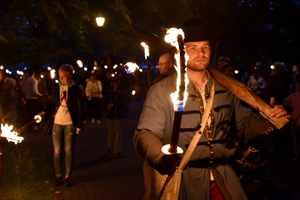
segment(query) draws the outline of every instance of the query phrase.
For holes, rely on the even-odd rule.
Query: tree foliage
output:
[[[143,60],[143,49],[140,44],[143,40],[139,38],[130,30],[129,26],[132,22],[152,32],[160,37],[165,37],[165,28],[178,27],[186,18],[195,17],[210,24],[216,45],[212,45],[214,52],[213,57],[214,61],[218,56],[229,56],[235,65],[242,63],[249,65],[257,60],[269,63],[275,61],[283,61],[291,65],[298,61],[299,52],[298,48],[299,44],[299,28],[296,24],[300,4],[298,0],[285,1],[281,0],[270,1],[256,0],[164,0],[143,1],[133,0],[112,0],[108,1],[98,0],[28,0],[24,1],[10,0],[1,0],[0,5],[0,64],[17,67],[21,65],[32,66],[39,69],[46,63],[60,64],[64,62],[73,62],[77,59],[84,59],[89,60],[96,59],[104,60],[107,54],[120,58],[123,62],[130,61],[138,62]],[[163,52],[150,44],[151,63],[157,62],[157,56]],[[106,19],[104,27],[97,27],[95,20],[97,16],[102,16]]]

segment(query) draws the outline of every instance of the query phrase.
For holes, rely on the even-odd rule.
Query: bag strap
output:
[[[203,131],[208,120],[209,115],[211,110],[214,97],[215,93],[215,89],[214,80],[212,77],[212,85],[210,91],[210,97],[208,100],[202,119],[200,126],[200,127],[196,132],[187,149],[187,150],[182,159],[177,170],[182,172],[188,162],[198,143],[203,133]]]

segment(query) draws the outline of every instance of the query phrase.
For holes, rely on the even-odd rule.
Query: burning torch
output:
[[[19,136],[18,137],[18,132],[14,131],[12,131],[13,127],[13,125],[4,124],[6,125],[1,124],[1,130],[2,132],[0,136],[6,138],[8,142],[14,142],[15,144],[20,143],[22,142],[24,138]]]
[[[16,144],[20,143],[22,142],[24,138],[18,135],[26,128],[34,123],[40,123],[42,120],[42,115],[43,117],[45,113],[41,112],[43,113],[37,114],[39,115],[34,116],[34,120],[33,120],[18,130],[16,131],[12,131],[13,127],[13,125],[4,124],[6,125],[1,124],[1,132],[0,136],[6,138],[8,142],[13,142]],[[3,166],[2,160],[2,156],[1,147],[0,149],[0,185],[1,183],[2,170]]]
[[[24,138],[18,135],[22,132],[28,127],[36,123],[40,123],[42,120],[43,115],[46,113],[42,112],[37,115],[35,115],[33,120],[28,123],[16,131],[13,131],[13,125],[4,124],[6,125],[1,124],[1,137],[5,137],[8,141],[9,142],[14,142],[15,144],[20,143],[22,142]]]
[[[19,129],[18,128],[17,133],[21,133],[22,132],[28,127],[36,123],[40,123],[42,120],[42,118],[45,114],[45,112],[42,112],[34,116],[34,119]]]
[[[183,153],[183,150],[178,146],[179,134],[182,116],[182,112],[184,108],[187,97],[186,87],[187,89],[188,80],[186,74],[186,60],[187,60],[185,52],[183,38],[184,40],[184,34],[182,29],[172,28],[168,30],[165,38],[166,42],[168,42],[177,49],[177,53],[174,55],[177,63],[175,67],[177,71],[177,85],[175,93],[172,93],[171,96],[174,107],[175,114],[174,115],[173,127],[170,144],[168,144],[162,147],[162,153],[168,154]]]
[[[152,84],[152,81],[150,71],[149,56],[149,46],[144,42],[141,43],[141,44],[144,48],[145,58],[147,66],[147,68],[148,82],[149,88],[150,88]]]
[[[147,93],[142,86],[138,80],[135,74],[134,75],[135,70],[139,69],[139,67],[136,63],[128,62],[124,65],[124,68],[127,74],[129,74],[129,75],[131,79],[137,87],[138,90],[144,99],[146,98],[146,95]]]

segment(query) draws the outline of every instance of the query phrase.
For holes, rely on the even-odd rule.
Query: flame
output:
[[[50,71],[50,75],[53,80],[55,77],[55,73],[56,73],[55,69],[51,69]]]
[[[77,60],[77,63],[80,68],[84,67],[83,66],[83,64],[81,60]]]
[[[166,31],[165,41],[169,43],[173,46],[176,47],[177,50],[179,50],[179,46],[177,41],[177,37],[178,35],[182,35],[182,38],[184,38],[184,33],[182,29],[173,28],[169,28],[171,29],[168,29],[167,33]]]
[[[141,44],[144,48],[145,55],[145,59],[147,59],[149,56],[149,46],[144,42],[141,43]]]
[[[186,100],[188,95],[186,89],[184,92],[184,97],[183,99],[179,99],[179,88],[181,79],[180,78],[180,57],[179,46],[177,38],[178,34],[182,36],[182,39],[184,39],[184,33],[182,29],[173,28],[169,28],[167,32],[165,37],[165,41],[169,43],[177,49],[177,53],[175,53],[174,57],[176,61],[176,65],[175,68],[177,72],[177,82],[176,91],[170,95],[174,106],[174,110],[177,111],[182,111],[185,105]],[[185,87],[187,90],[188,81],[189,83],[186,72],[185,75]],[[186,53],[185,54],[185,67],[187,64],[188,57]]]
[[[139,67],[136,63],[128,62],[124,65],[124,67],[125,71],[129,74],[131,74],[137,69],[139,69]]]
[[[8,126],[6,123],[3,127],[3,124],[1,124],[1,128],[2,132],[1,135],[2,137],[6,137],[9,143],[10,142],[14,142],[15,144],[20,143],[21,143],[24,138],[19,136],[18,137],[18,133],[14,131],[10,131],[14,128],[13,127],[12,125]]]

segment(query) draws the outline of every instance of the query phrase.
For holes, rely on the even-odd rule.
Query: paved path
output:
[[[130,111],[126,124],[123,128],[123,150],[124,158],[118,158],[113,153],[108,159],[105,155],[106,151],[107,132],[106,129],[105,120],[103,120],[101,125],[95,124],[86,124],[86,125],[82,133],[77,136],[76,143],[74,169],[72,176],[73,186],[68,188],[62,186],[55,188],[55,192],[62,192],[55,195],[55,199],[76,200],[141,200],[144,192],[142,173],[142,164],[143,160],[137,155],[134,149],[132,139],[133,135],[142,106],[140,103],[134,106],[130,105],[129,107]]]

